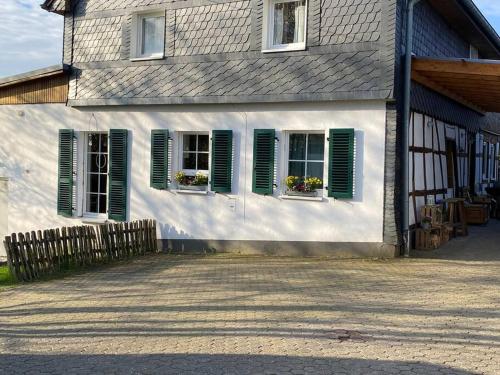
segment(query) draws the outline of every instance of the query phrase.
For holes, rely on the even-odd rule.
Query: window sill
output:
[[[308,201],[316,202],[320,202],[324,201],[324,197],[320,196],[319,197],[301,196],[282,195],[281,194],[280,199],[285,200]]]
[[[81,220],[83,224],[89,224],[94,225],[105,224],[111,222],[106,218],[98,218],[82,217]]]
[[[264,53],[270,53],[287,52],[300,51],[304,51],[306,50],[306,46],[304,45],[299,45],[301,46],[285,47],[280,47],[263,49],[261,52]]]
[[[154,56],[140,57],[130,58],[130,61],[134,62],[145,61],[156,60],[160,60],[164,59],[164,55],[157,55],[159,56]]]
[[[208,195],[208,190],[201,191],[197,190],[189,190],[173,189],[172,191],[178,194],[197,195]]]

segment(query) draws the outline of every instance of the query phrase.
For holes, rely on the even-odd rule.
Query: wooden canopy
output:
[[[417,82],[454,100],[481,113],[488,112],[500,112],[500,60],[446,59],[414,58],[412,68],[412,79]]]

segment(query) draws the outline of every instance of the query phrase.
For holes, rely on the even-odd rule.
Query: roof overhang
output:
[[[46,0],[41,4],[41,8],[50,12],[51,12],[63,15],[69,8],[70,6],[70,0]]]
[[[37,70],[32,71],[25,73],[0,79],[0,88],[2,88],[19,84],[39,79],[44,78],[60,75],[67,74],[69,67],[61,64]]]
[[[435,59],[414,57],[412,67],[412,79],[417,82],[468,107],[480,113],[493,112],[500,112],[500,60],[445,59]]]
[[[428,0],[431,6],[446,19],[449,24],[454,27],[455,31],[471,44],[478,48],[481,52],[481,57],[489,59],[498,59],[500,55],[500,38],[495,30],[476,6],[472,0]]]

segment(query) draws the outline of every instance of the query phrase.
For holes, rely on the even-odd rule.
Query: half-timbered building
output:
[[[500,121],[493,112],[499,112],[500,38],[470,0],[371,0],[186,0],[180,1],[46,0],[43,8],[64,16],[64,40],[65,104],[26,102],[23,90],[34,81],[16,83],[16,77],[0,81],[0,175],[9,186],[5,233],[80,222],[95,223],[150,217],[158,221],[164,248],[179,251],[203,250],[251,253],[386,257],[400,255],[408,231],[417,227],[420,220],[419,209],[431,199],[436,201],[461,195],[465,186],[474,194],[481,194],[498,179]],[[412,56],[411,71],[406,70],[405,56]],[[411,34],[411,48],[404,41]]]

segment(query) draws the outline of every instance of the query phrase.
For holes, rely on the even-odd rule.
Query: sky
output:
[[[44,0],[0,0],[0,77],[8,76],[61,63],[62,55],[63,16],[49,13],[40,8],[40,3]],[[473,0],[483,13],[500,34],[500,0]]]

